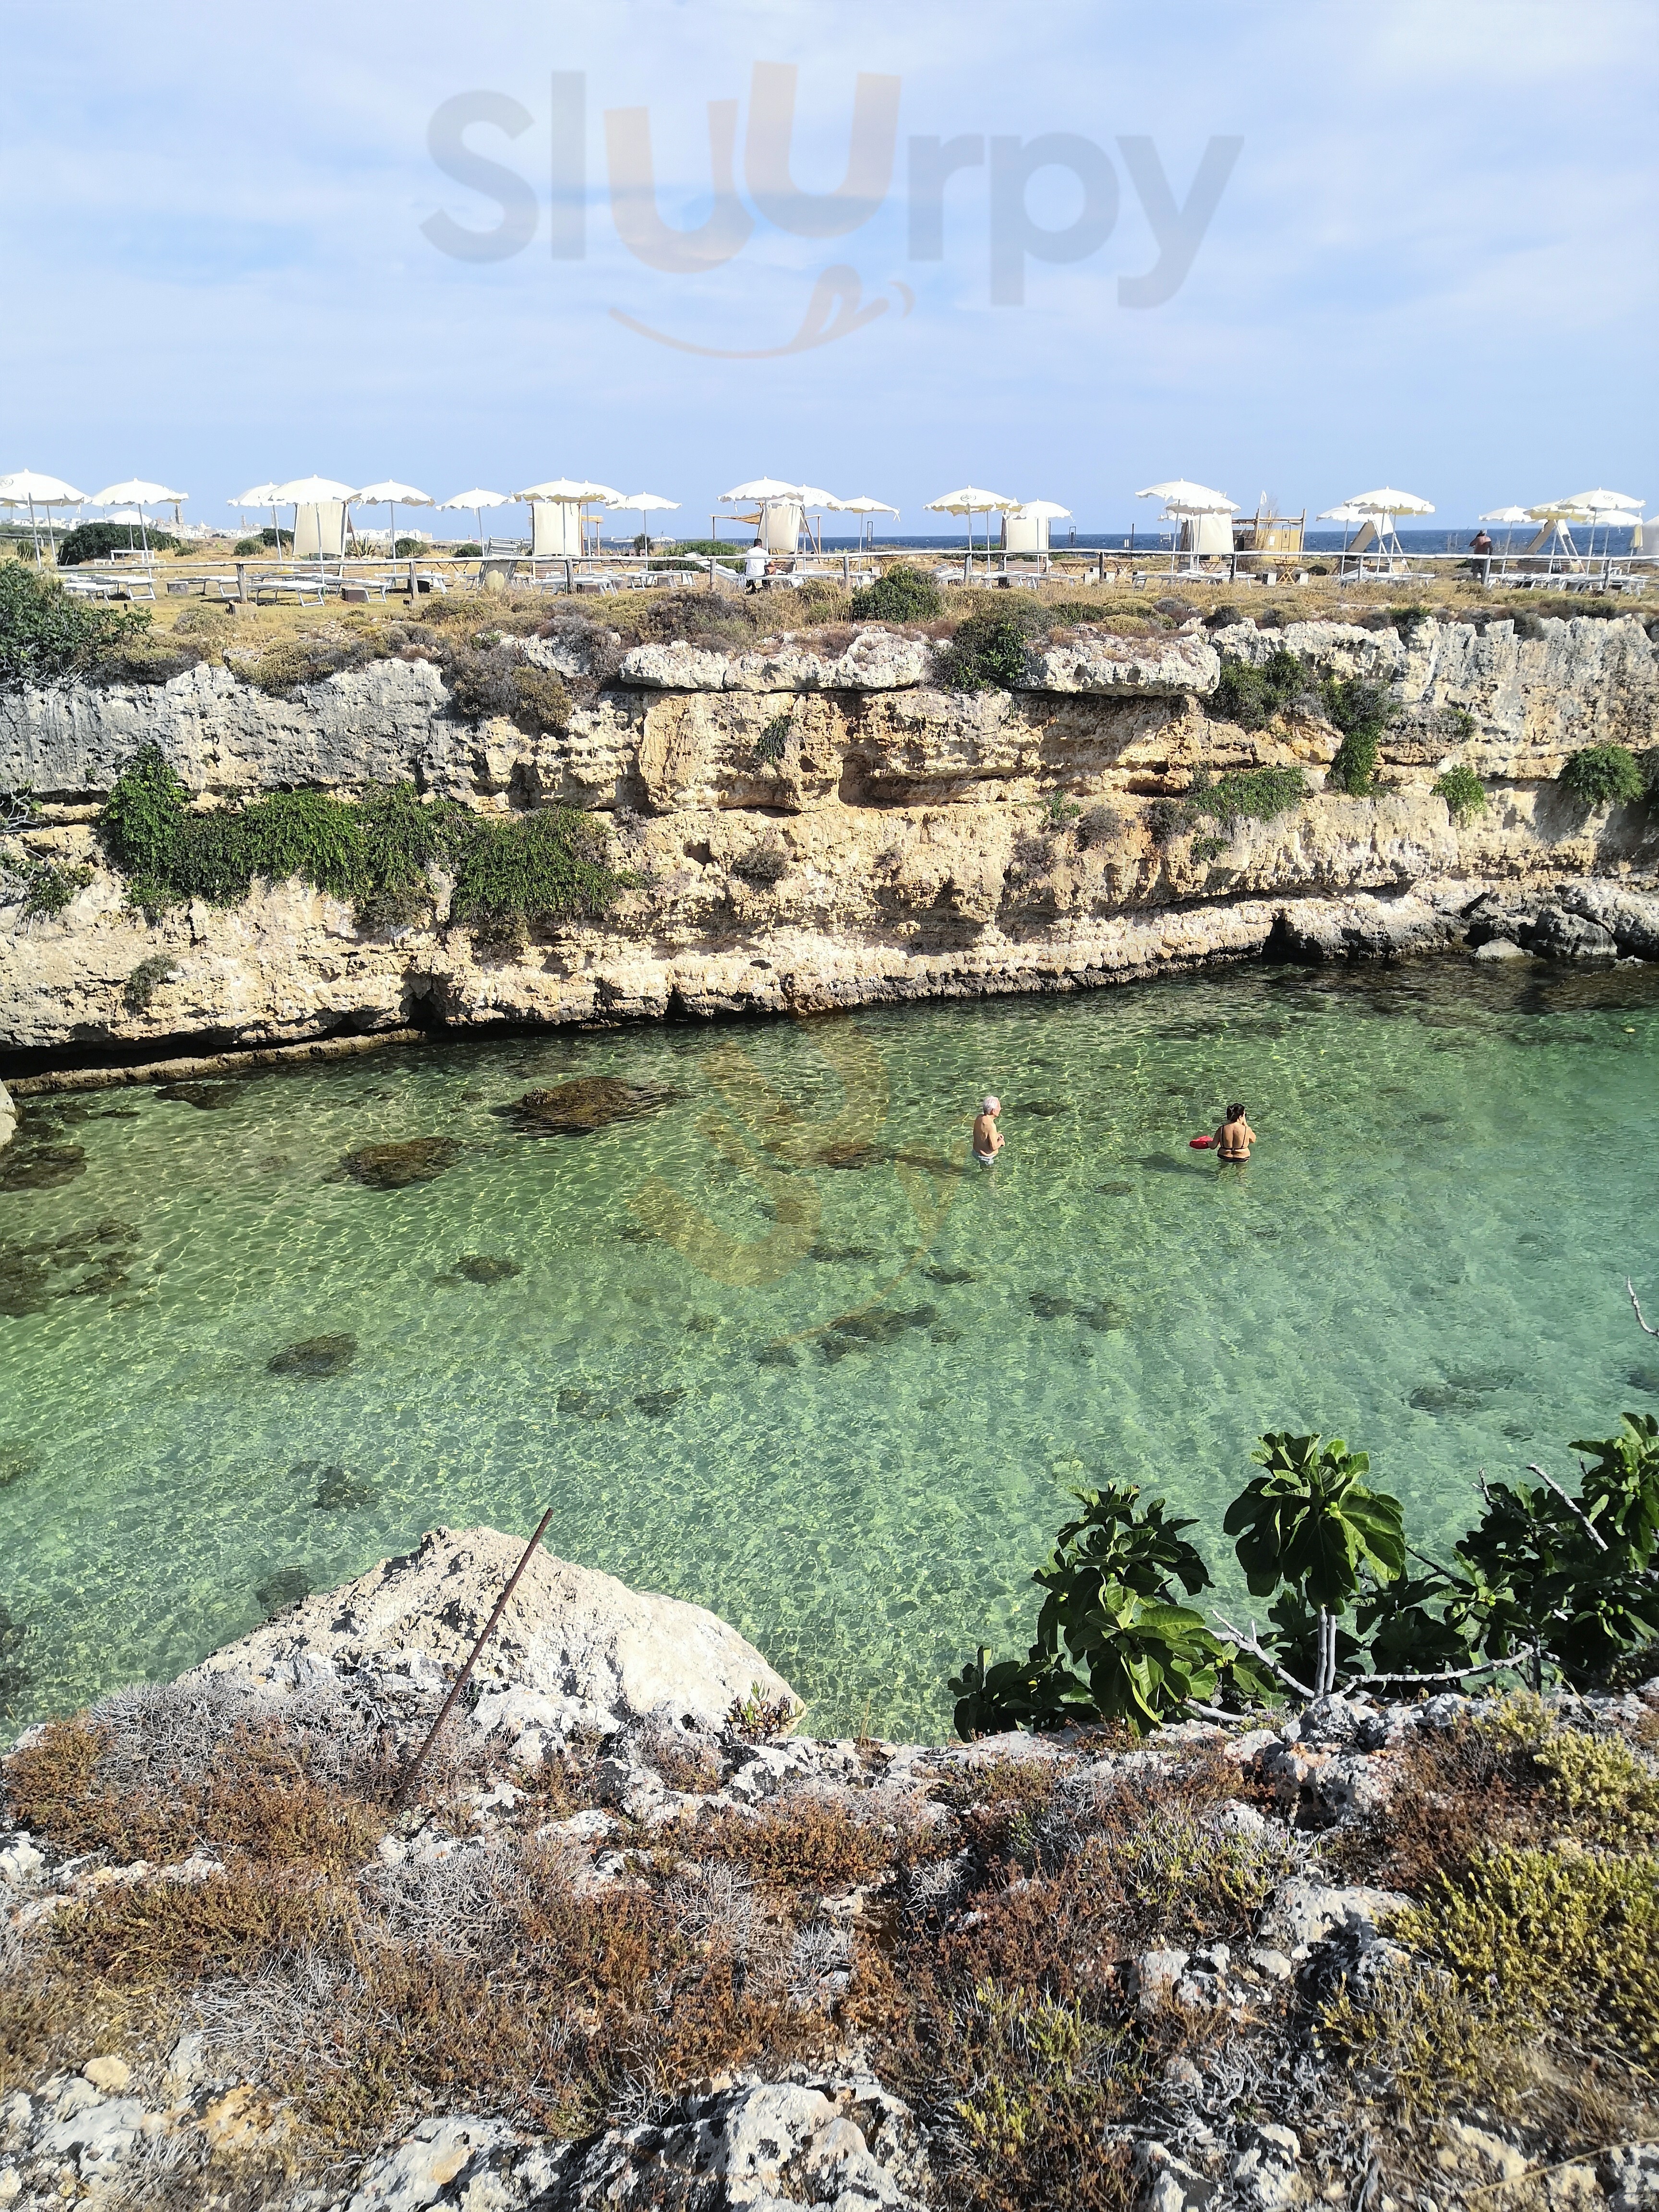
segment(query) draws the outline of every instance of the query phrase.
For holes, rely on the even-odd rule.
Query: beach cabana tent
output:
[[[804,511],[811,488],[763,477],[738,486],[720,495],[720,504],[756,502],[757,544],[768,552],[792,554],[798,550]],[[751,518],[738,516],[732,519],[744,521]],[[828,494],[816,495],[827,500]]]
[[[1005,552],[1024,554],[1044,554],[1049,550],[1050,526],[1053,520],[1070,518],[1071,511],[1051,501],[1030,501],[1003,513],[1000,539]]]
[[[273,503],[276,506],[291,505],[295,509],[294,554],[295,558],[337,559],[343,558],[347,506],[357,495],[353,487],[314,475],[275,486]]]
[[[87,503],[87,496],[59,479],[26,469],[0,477],[0,506],[27,507],[36,559],[40,557],[37,509],[45,513],[47,524],[49,544],[56,564],[56,549],[52,514],[53,507],[77,507]]]
[[[179,505],[189,495],[144,480],[132,479],[106,488],[90,498],[88,504],[102,507],[127,507],[136,511],[143,551],[148,554],[148,537],[143,509],[147,505]]]
[[[1164,501],[1164,516],[1178,523],[1176,549],[1195,557],[1231,555],[1233,549],[1231,519],[1238,507],[1220,492],[1183,478],[1146,488],[1135,495],[1141,498],[1158,498]]]
[[[972,519],[975,514],[1005,514],[1020,506],[1019,501],[970,486],[966,486],[926,503],[927,510],[963,515],[968,520],[968,550],[970,556],[974,549]],[[986,549],[988,552],[988,521]]]
[[[524,489],[513,495],[514,500],[532,504],[532,559],[580,557],[586,550],[584,509],[591,506],[620,507],[623,495],[608,486],[584,480],[556,479]]]
[[[431,496],[410,486],[389,480],[360,489],[353,496],[352,503],[368,506],[385,504],[390,508],[389,550],[392,557],[396,556],[397,537],[395,523],[397,505],[434,507],[435,504]]]

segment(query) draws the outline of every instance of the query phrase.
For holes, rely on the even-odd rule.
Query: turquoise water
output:
[[[56,1187],[27,1188],[0,1163],[0,1661],[9,1726],[190,1662],[301,1589],[336,1583],[441,1523],[527,1530],[551,1504],[550,1547],[573,1559],[708,1605],[743,1629],[809,1698],[819,1729],[946,1730],[945,1677],[981,1636],[1008,1646],[1033,1609],[1029,1583],[1076,1482],[1129,1477],[1196,1514],[1212,1566],[1230,1565],[1218,1521],[1264,1427],[1334,1430],[1365,1446],[1425,1541],[1463,1526],[1480,1469],[1511,1473],[1635,1407],[1659,1408],[1659,1346],[1638,1334],[1623,1296],[1627,1271],[1659,1301],[1653,1184],[1659,1091],[1659,971],[1486,973],[1449,965],[1340,978],[1258,969],[1071,999],[904,1008],[805,1022],[648,1029],[433,1047],[173,1097],[138,1090],[38,1103],[24,1131],[59,1154]],[[580,1136],[528,1136],[495,1110],[530,1089],[598,1076],[670,1094],[655,1109]],[[388,1191],[342,1176],[342,1156],[366,1145],[438,1137],[453,1155],[435,1180]],[[1223,1170],[1187,1146],[1241,1097],[1262,1140],[1248,1170]],[[968,1116],[985,1088],[1002,1094],[1008,1147],[993,1174],[966,1166]],[[284,1349],[319,1338],[356,1340],[311,1353],[281,1372]]]

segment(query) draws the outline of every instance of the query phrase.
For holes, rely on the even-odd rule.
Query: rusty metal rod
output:
[[[538,1547],[555,1510],[550,1507],[544,1513],[465,1663],[427,1735],[406,1768],[392,1801],[392,1810],[402,1811],[422,1765],[470,1677],[482,1649],[498,1623],[514,1589]]]

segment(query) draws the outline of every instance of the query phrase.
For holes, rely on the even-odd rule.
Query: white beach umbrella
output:
[[[353,503],[367,505],[386,504],[390,509],[390,550],[395,559],[397,536],[395,526],[396,509],[398,504],[412,507],[434,507],[435,503],[431,496],[413,487],[390,480],[360,489],[353,496]]]
[[[1638,512],[1644,505],[1645,501],[1601,488],[1572,495],[1571,500],[1561,503],[1601,512]]]
[[[658,495],[643,492],[639,494],[622,495],[621,504],[625,508],[641,513],[647,553],[650,546],[647,516],[652,512],[678,510],[679,504]]]
[[[39,556],[37,508],[45,510],[48,525],[49,543],[56,561],[55,537],[52,525],[52,509],[57,506],[75,507],[86,503],[86,495],[61,480],[26,469],[0,477],[0,506],[27,506],[37,562]]]
[[[1069,519],[1073,512],[1056,502],[1038,500],[1027,501],[1011,511],[1014,519],[1039,520]]]
[[[1237,506],[1220,492],[1182,478],[1149,487],[1138,492],[1136,497],[1161,499],[1170,514],[1187,515],[1238,512]]]
[[[1533,519],[1530,510],[1512,505],[1480,514],[1477,519],[1483,523],[1498,523],[1513,527]]]
[[[1351,497],[1344,503],[1358,514],[1369,519],[1391,520],[1396,514],[1431,514],[1436,511],[1432,504],[1417,495],[1392,488],[1385,487]]]
[[[975,514],[1006,513],[1017,507],[1021,503],[1017,500],[971,486],[966,486],[926,503],[927,509],[964,515],[968,520],[968,539],[969,555],[973,547],[972,516]]]
[[[314,476],[283,483],[274,486],[274,498],[278,504],[307,505],[350,501],[358,495],[354,487]]]
[[[483,545],[482,512],[513,503],[512,495],[476,487],[437,503],[438,510],[463,510],[474,512],[480,549]]]
[[[779,501],[802,502],[807,488],[762,477],[719,495],[721,502],[756,501],[775,503]]]
[[[228,501],[240,511],[250,507],[259,508],[269,506],[271,509],[276,539],[276,550],[280,552],[280,529],[278,520],[276,500],[278,488],[274,482],[269,482],[252,488],[242,495]]]
[[[147,527],[143,510],[146,505],[173,504],[175,507],[189,496],[150,482],[131,479],[106,488],[91,497],[88,503],[99,507],[130,507],[137,510],[143,550],[148,554]]]
[[[860,542],[864,542],[866,532],[872,530],[873,518],[877,514],[889,514],[897,520],[900,512],[895,507],[866,495],[840,502],[840,511],[851,514],[860,518]]]

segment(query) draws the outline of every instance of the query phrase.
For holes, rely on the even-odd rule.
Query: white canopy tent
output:
[[[295,509],[294,553],[295,559],[315,558],[320,566],[325,558],[343,558],[347,507],[356,494],[353,487],[314,475],[274,486],[274,505],[292,505]]]
[[[754,502],[757,511],[753,519],[738,515],[733,520],[752,520],[757,531],[757,544],[765,551],[792,555],[798,550],[805,509],[811,496],[827,501],[829,495],[813,493],[810,487],[763,477],[740,485],[720,495],[720,504]]]
[[[1136,495],[1141,498],[1158,498],[1164,504],[1160,520],[1171,520],[1177,524],[1176,550],[1195,559],[1231,555],[1233,548],[1231,518],[1238,507],[1224,494],[1187,479],[1176,479],[1143,489]]]
[[[586,480],[556,479],[521,489],[513,495],[514,500],[532,505],[532,558],[580,557],[586,550],[585,508],[596,505],[614,507],[623,505],[623,496],[611,488]]]
[[[1026,501],[1003,514],[1001,537],[1003,550],[1009,553],[1046,554],[1049,549],[1050,523],[1056,519],[1069,519],[1072,512],[1056,502],[1041,500]]]
[[[390,554],[395,559],[397,551],[396,513],[398,505],[433,507],[436,505],[431,496],[410,486],[388,480],[361,489],[353,495],[351,503],[369,506],[385,504],[390,508]]]
[[[474,513],[479,546],[482,552],[485,543],[482,525],[482,512],[514,503],[510,495],[476,487],[437,503],[437,511],[471,511]]]
[[[1019,507],[1020,501],[972,486],[966,486],[926,503],[927,510],[963,515],[968,522],[968,550],[970,559],[974,550],[972,517],[977,514],[1005,514]],[[988,521],[986,550],[988,556],[989,539]]]
[[[26,469],[0,477],[0,505],[14,507],[27,506],[36,560],[40,557],[39,532],[37,510],[44,510],[47,522],[49,545],[56,564],[56,545],[52,512],[54,507],[77,507],[87,503],[87,496],[59,479]]]
[[[144,480],[131,479],[106,488],[91,497],[88,503],[101,507],[126,507],[136,511],[143,552],[149,554],[147,527],[143,509],[148,505],[173,505],[175,512],[189,495]]]
[[[679,503],[652,493],[643,492],[623,495],[620,503],[625,510],[636,511],[641,516],[646,552],[648,556],[650,550],[648,516],[654,512],[678,511]]]

